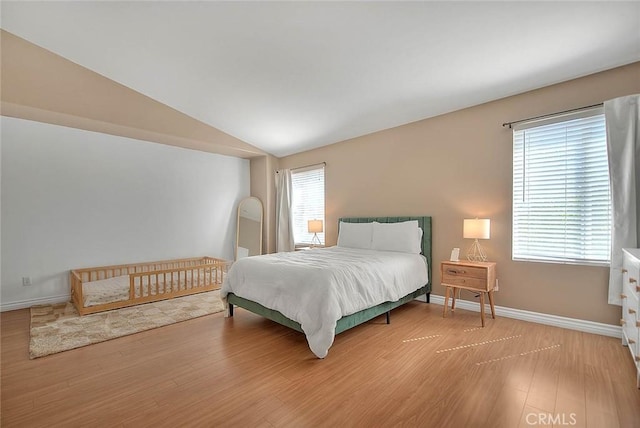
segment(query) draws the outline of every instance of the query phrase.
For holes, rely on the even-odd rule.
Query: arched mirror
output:
[[[253,196],[240,201],[238,208],[236,250],[235,259],[237,260],[244,257],[258,255],[262,254],[262,228],[263,210],[261,201]]]

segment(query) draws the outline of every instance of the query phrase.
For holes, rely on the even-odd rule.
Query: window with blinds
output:
[[[308,220],[322,220],[323,226],[323,232],[316,234],[323,246],[325,242],[324,228],[324,205],[325,201],[324,182],[324,166],[307,169],[292,171],[292,214],[294,237],[294,241],[296,245],[311,245],[314,233],[308,233]]]
[[[611,207],[605,120],[601,108],[567,116],[557,117],[515,128],[513,135],[513,242],[512,255],[514,260],[524,260],[586,264],[607,264],[610,259]]]

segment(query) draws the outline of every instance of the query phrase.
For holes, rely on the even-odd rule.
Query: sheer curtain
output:
[[[293,226],[291,214],[292,192],[291,171],[288,169],[277,170],[275,177],[276,183],[276,251],[281,252],[294,251],[294,245]]]
[[[608,151],[612,205],[612,223],[611,256],[608,303],[621,305],[622,277],[622,248],[636,248],[640,240],[638,223],[640,219],[640,165],[640,95],[629,95],[604,102],[605,117],[607,130],[607,147]]]

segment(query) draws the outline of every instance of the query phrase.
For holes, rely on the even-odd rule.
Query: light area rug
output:
[[[65,351],[171,324],[223,311],[224,306],[219,296],[219,290],[145,304],[80,317],[71,302],[49,305],[31,306],[30,346],[29,350],[31,359]]]

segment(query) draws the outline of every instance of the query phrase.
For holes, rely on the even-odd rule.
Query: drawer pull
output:
[[[630,277],[629,279],[629,283],[637,283],[637,280],[634,278]]]
[[[628,272],[628,270],[624,268],[621,269],[623,274]]]
[[[628,313],[631,314],[636,314],[636,310],[632,308],[628,308]]]
[[[627,298],[627,295],[623,294],[620,294],[620,298],[623,299]]]
[[[624,319],[620,319],[620,325],[623,326],[627,323],[626,322]]]
[[[459,274],[465,274],[466,272],[466,271],[462,269],[458,270],[454,269],[447,269],[447,273],[454,275]]]
[[[628,343],[631,344],[635,344],[636,342],[636,341],[632,339],[628,339]]]

